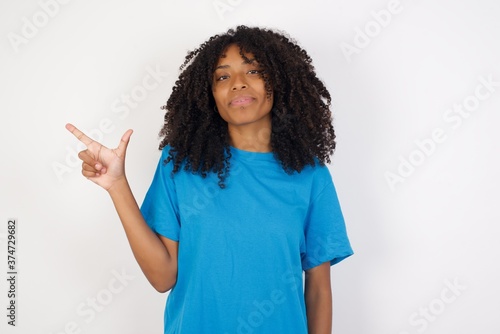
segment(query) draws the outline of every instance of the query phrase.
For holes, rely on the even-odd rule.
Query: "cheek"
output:
[[[271,95],[267,96],[266,94],[265,98],[266,104],[269,105],[270,108],[272,108],[274,103],[274,97],[272,93]]]
[[[216,104],[216,105],[220,105],[222,102],[220,94],[218,94],[218,92],[214,90],[213,89],[212,93],[214,100]]]

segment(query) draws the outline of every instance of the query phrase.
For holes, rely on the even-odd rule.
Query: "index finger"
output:
[[[72,133],[76,138],[87,146],[94,142],[91,138],[86,135],[73,125],[69,123],[67,124],[66,125],[66,129]]]

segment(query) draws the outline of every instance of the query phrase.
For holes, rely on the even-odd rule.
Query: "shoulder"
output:
[[[175,149],[170,146],[171,145],[167,145],[161,149],[161,151],[160,164],[168,170],[171,171],[174,169],[174,165],[176,164],[175,157]]]
[[[169,145],[165,145],[161,150],[161,159],[162,161],[166,160],[169,156],[172,149],[173,148]]]
[[[335,188],[333,182],[332,176],[328,165],[316,161],[314,166],[309,165],[304,168],[301,172],[304,178],[300,181],[309,184],[309,197],[311,201],[315,201],[321,194],[330,193],[333,191],[335,194]]]
[[[173,159],[170,158],[170,154],[171,148],[170,146],[166,146],[161,149],[161,153],[159,159],[157,163],[156,174],[160,177],[164,179],[170,178],[171,179],[173,175],[174,163]]]
[[[312,183],[318,185],[325,185],[331,183],[332,179],[329,167],[325,164],[315,160],[314,166],[308,164],[300,173],[306,177],[310,178]]]

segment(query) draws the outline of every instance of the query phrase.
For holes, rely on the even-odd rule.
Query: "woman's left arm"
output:
[[[305,276],[305,293],[306,310],[308,325],[308,330],[309,334],[331,334],[332,330],[332,295],[330,279],[330,262],[326,262],[306,271]]]

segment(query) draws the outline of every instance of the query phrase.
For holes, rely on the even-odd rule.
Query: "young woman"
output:
[[[283,34],[270,30],[241,26],[222,35],[216,35],[187,55],[180,75],[166,104],[165,123],[160,133],[162,155],[151,185],[140,209],[133,196],[124,172],[125,154],[133,130],[127,130],[116,149],[109,149],[94,141],[69,123],[66,128],[88,147],[80,153],[83,175],[108,191],[119,215],[136,259],[149,282],[160,292],[170,291],[165,311],[165,333],[299,333],[330,334],[332,325],[332,296],[330,282],[330,267],[352,254],[336,192],[327,166],[336,144],[330,109],[330,94],[317,76],[308,53]]]

